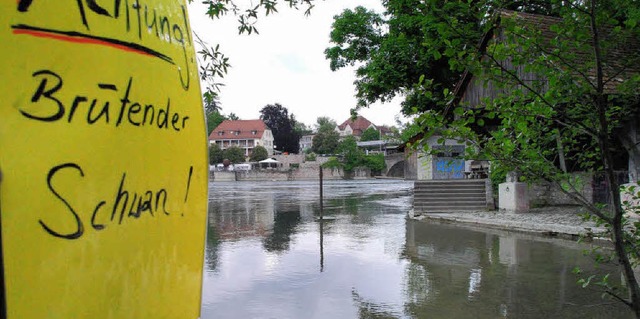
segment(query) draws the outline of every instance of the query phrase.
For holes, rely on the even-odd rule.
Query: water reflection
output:
[[[574,242],[539,238],[523,235],[443,224],[408,221],[404,218],[411,204],[411,183],[382,181],[325,182],[325,214],[330,220],[319,223],[318,184],[311,182],[216,183],[212,185],[203,290],[202,318],[537,318],[630,317],[626,309],[619,304],[601,300],[599,293],[578,288],[571,270],[575,265],[589,270],[592,263],[581,255],[583,247]]]
[[[300,223],[301,217],[300,210],[278,210],[274,215],[273,229],[269,235],[263,240],[263,245],[266,251],[271,252],[282,252],[289,249],[292,235],[296,232],[296,226]]]
[[[477,230],[446,224],[419,222],[408,222],[404,255],[412,262],[407,271],[407,297],[406,312],[419,317],[429,314],[434,317],[479,318],[515,317],[520,318],[572,318],[629,317],[629,313],[619,303],[602,300],[599,293],[579,288],[576,284],[576,277],[571,271],[576,265],[586,270],[595,271],[590,260],[582,255],[583,246],[574,242],[542,238],[497,231]],[[604,270],[616,271],[611,266]]]

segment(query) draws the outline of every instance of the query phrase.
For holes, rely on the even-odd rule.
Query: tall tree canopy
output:
[[[316,132],[326,131],[330,131],[334,130],[337,126],[337,124],[334,120],[330,118],[325,116],[322,116],[317,118],[316,122],[315,127]]]
[[[312,143],[312,149],[314,153],[321,154],[335,154],[337,150],[340,138],[339,133],[335,130],[337,126],[336,122],[328,117],[317,117],[316,129],[317,131],[313,138]]]
[[[312,134],[313,132],[311,128],[304,123],[296,121],[295,123],[294,130],[299,136],[308,135]]]
[[[225,120],[239,120],[239,118],[236,114],[232,113],[228,114],[230,115],[225,115],[216,110],[212,111],[207,111],[205,112],[207,127],[207,133],[209,134],[219,125]]]
[[[277,103],[272,105],[267,105],[260,110],[260,117],[271,130],[273,134],[274,138],[275,149],[282,152],[297,153],[299,152],[299,148],[300,132],[295,131],[296,121],[293,114],[289,115],[287,108]]]
[[[451,65],[451,55],[475,46],[482,37],[486,14],[498,8],[509,8],[532,12],[550,12],[554,8],[549,1],[513,1],[504,6],[502,1],[479,1],[387,0],[382,2],[386,10],[383,15],[362,7],[347,9],[340,15],[335,16],[330,37],[334,46],[325,49],[325,55],[330,62],[330,67],[334,71],[343,67],[357,65],[355,86],[357,99],[356,108],[365,107],[377,101],[386,102],[397,96],[403,96],[402,111],[405,115],[415,114],[431,109],[441,109],[445,107],[442,102],[449,91],[453,89],[464,69],[461,65]],[[441,35],[445,23],[452,23],[446,28],[459,30],[456,34],[450,34],[444,39]]]

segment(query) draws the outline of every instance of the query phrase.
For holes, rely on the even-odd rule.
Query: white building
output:
[[[232,146],[236,146],[245,150],[245,156],[250,156],[254,147],[258,146],[262,146],[267,149],[269,155],[273,155],[274,146],[273,143],[274,139],[271,131],[262,120],[225,120],[210,133],[209,140],[210,144],[217,144],[223,150]]]

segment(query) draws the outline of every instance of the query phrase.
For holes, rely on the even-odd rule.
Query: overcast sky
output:
[[[312,126],[318,116],[329,116],[339,124],[350,117],[349,109],[356,105],[354,81],[355,77],[353,68],[346,68],[336,72],[330,70],[328,61],[324,56],[324,49],[330,45],[329,38],[333,16],[339,14],[346,8],[353,8],[360,5],[382,12],[383,8],[379,0],[327,0],[318,1],[310,16],[304,16],[303,10],[297,11],[289,9],[285,3],[280,4],[278,13],[259,19],[257,27],[260,35],[238,35],[236,18],[232,16],[213,21],[205,15],[205,7],[198,0],[188,6],[192,29],[211,46],[220,44],[220,49],[230,60],[231,67],[228,74],[222,81],[225,85],[222,89],[221,95],[222,113],[227,114],[233,112],[243,119],[257,119],[261,108],[268,104],[279,103],[295,115],[297,120]],[[359,113],[378,125],[395,125],[395,116],[400,113],[399,98],[389,103],[375,105]]]

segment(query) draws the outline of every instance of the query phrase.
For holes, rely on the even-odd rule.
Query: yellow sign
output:
[[[208,173],[206,134],[192,39],[184,0],[45,1],[35,0],[17,0],[1,2],[0,51],[0,100],[0,214],[6,318],[199,318],[205,234]]]

